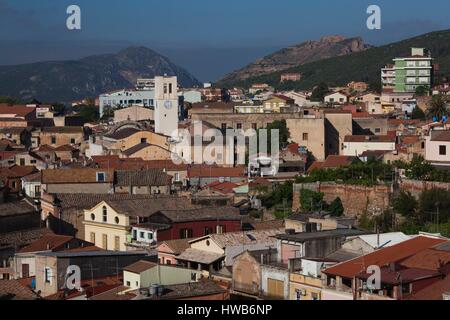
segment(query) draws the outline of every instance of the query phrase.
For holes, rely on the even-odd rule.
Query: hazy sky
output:
[[[223,0],[4,0],[0,0],[0,40],[3,44],[0,53],[0,64],[11,64],[56,59],[72,59],[91,54],[113,52],[130,45],[145,45],[163,53],[202,80],[213,80],[222,75],[278,48],[331,34],[341,34],[347,36],[362,36],[368,43],[376,45],[388,43],[431,31],[450,28],[450,0],[370,0]],[[66,7],[71,4],[80,5],[82,12],[82,31],[68,31],[66,27]],[[378,4],[382,10],[382,30],[371,31],[366,28],[366,9],[371,4]]]

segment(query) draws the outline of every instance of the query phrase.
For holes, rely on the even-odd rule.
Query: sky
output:
[[[450,29],[448,14],[450,10],[450,1],[445,0],[238,0],[26,0],[0,0],[0,65],[26,63],[47,60],[77,59],[91,54],[112,53],[131,45],[144,45],[166,55],[174,62],[185,68],[202,81],[213,81],[227,73],[280,48],[329,35],[360,36],[368,43],[374,45],[385,44],[432,31]],[[81,31],[70,31],[66,28],[67,6],[77,4],[81,9]],[[382,22],[381,30],[368,30],[366,23],[368,16],[366,12],[368,5],[380,5]]]

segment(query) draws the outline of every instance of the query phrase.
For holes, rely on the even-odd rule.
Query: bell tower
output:
[[[154,114],[155,126],[155,132],[161,134],[171,137],[177,133],[179,117],[178,112],[179,108],[178,104],[177,83],[177,77],[157,76],[155,79],[155,110]]]

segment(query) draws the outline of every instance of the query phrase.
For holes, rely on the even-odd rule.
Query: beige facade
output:
[[[43,128],[33,132],[32,135],[32,147],[38,147],[42,145],[48,145],[53,147],[57,147],[70,144],[81,144],[84,140],[84,133],[82,127],[53,127],[49,128]]]
[[[147,143],[153,145],[159,146],[167,149],[169,148],[169,144],[166,137],[149,131],[139,131],[128,137],[121,140],[115,141],[112,145],[107,148],[114,149],[122,151],[129,149],[139,144],[143,143]]]
[[[300,274],[294,273],[290,273],[289,296],[289,300],[321,300],[322,283],[321,278],[317,278]]]
[[[125,243],[126,243],[130,228],[130,224],[129,217],[125,215],[116,213],[114,209],[109,206],[106,202],[101,202],[95,207],[84,212],[84,232],[85,240],[95,244],[98,247],[107,250],[122,251],[126,251]]]
[[[233,277],[232,286],[234,291],[241,292],[252,295],[257,296],[261,293],[261,274],[260,261],[258,261],[247,251],[236,258],[232,268],[233,272],[232,273]]]
[[[154,110],[152,109],[147,108],[138,106],[132,106],[127,108],[116,110],[114,113],[114,122],[117,123],[128,121],[137,121],[154,120]]]
[[[40,291],[42,298],[56,293],[58,290],[57,258],[56,257],[42,256],[36,256],[35,260],[36,266],[36,274],[35,278],[36,282],[36,291]]]
[[[325,133],[325,119],[314,119],[316,118],[308,119],[286,119],[287,127],[290,132],[291,140],[296,143],[301,147],[305,147],[308,151],[312,153],[316,160],[325,160],[326,156]]]
[[[331,155],[343,155],[343,145],[345,136],[353,133],[353,121],[351,113],[338,113],[328,112],[324,115],[326,120],[325,125],[326,139],[326,156]]]
[[[172,153],[168,150],[156,145],[147,145],[140,149],[135,152],[130,152],[125,155],[126,154],[121,153],[121,158],[140,158],[146,161],[159,160],[169,160],[171,159],[171,155]]]

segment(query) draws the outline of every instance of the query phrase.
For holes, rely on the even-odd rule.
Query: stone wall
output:
[[[450,190],[450,183],[440,182],[425,181],[417,180],[412,180],[404,179],[400,181],[400,190],[408,192],[410,192],[414,197],[419,198],[420,194],[425,190],[429,190],[434,188],[438,188],[446,190]]]
[[[380,214],[385,210],[389,208],[390,197],[391,193],[391,186],[381,185],[370,187],[355,185],[348,185],[332,183],[319,183],[294,184],[293,197],[293,210],[296,211],[301,208],[300,201],[300,191],[303,189],[308,189],[310,190],[324,193],[324,201],[330,203],[338,197],[341,199],[344,207],[344,215],[353,217],[359,216],[366,211],[370,215],[376,215]]]

